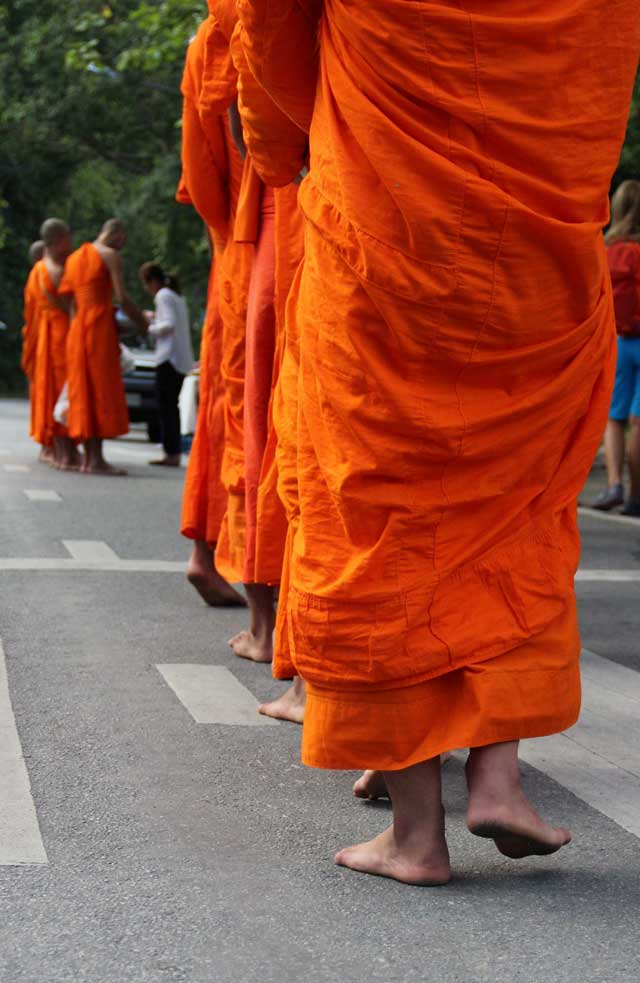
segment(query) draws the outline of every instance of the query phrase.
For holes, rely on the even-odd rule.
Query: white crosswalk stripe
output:
[[[104,541],[70,540],[61,541],[69,553],[72,559],[89,562],[118,562],[119,558],[115,552]]]
[[[19,464],[3,464],[3,470],[8,473],[29,473],[31,469],[28,466]]]
[[[257,713],[257,702],[253,696],[226,667],[201,664],[166,664],[156,666],[167,683],[196,722],[206,724],[222,724],[252,726],[273,726],[278,724],[275,720]]]
[[[4,650],[0,639],[0,866],[17,865],[46,864],[47,858],[31,793],[29,778],[23,756],[10,698]]]
[[[31,501],[44,502],[58,502],[63,501],[61,497],[56,491],[49,489],[25,489],[24,492],[25,496]]]

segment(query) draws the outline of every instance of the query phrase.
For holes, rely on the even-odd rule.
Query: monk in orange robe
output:
[[[288,116],[310,134],[310,170],[298,196],[306,221],[304,263],[294,282],[286,316],[298,341],[296,499],[286,604],[279,608],[289,646],[276,649],[275,674],[284,678],[296,671],[307,683],[302,759],[311,766],[336,769],[372,768],[391,794],[394,822],[380,837],[337,854],[342,865],[414,884],[443,884],[451,875],[441,802],[439,754],[454,747],[469,747],[467,828],[512,858],[553,853],[570,840],[570,832],[543,822],[525,796],[520,783],[518,741],[564,730],[576,721],[580,707],[579,638],[573,580],[580,552],[575,503],[603,434],[616,355],[612,299],[601,227],[607,223],[609,184],[622,143],[638,59],[640,7],[628,0],[615,10],[625,36],[610,34],[610,7],[601,0],[557,1],[515,10],[496,0],[461,6],[437,1],[418,5],[379,0],[373,8],[337,0],[239,0],[245,54],[253,74]]]
[[[232,38],[232,51],[238,74],[238,107],[242,120],[243,140],[255,171],[264,183],[259,234],[254,258],[247,325],[245,381],[245,496],[247,527],[244,581],[248,592],[262,608],[262,618],[256,618],[251,630],[231,640],[235,651],[271,661],[275,584],[280,584],[281,596],[286,597],[287,583],[283,563],[288,522],[278,491],[277,440],[272,416],[286,349],[289,343],[285,335],[285,303],[296,271],[303,257],[302,216],[297,204],[297,183],[305,165],[308,136],[281,112],[253,77],[244,56],[239,23]],[[283,696],[258,708],[262,714],[301,723],[304,712],[304,684],[298,677]],[[295,472],[295,448],[290,444],[289,460]],[[289,404],[289,419],[295,420],[295,404]]]
[[[53,446],[53,464],[64,470],[77,470],[80,462],[75,446],[68,436],[67,428],[54,420],[54,408],[66,381],[66,347],[69,328],[69,304],[57,293],[63,274],[65,261],[72,249],[71,234],[67,225],[60,219],[51,218],[44,222],[41,232],[44,249],[43,258],[35,264],[30,277],[31,290],[34,296],[37,341],[31,391],[32,415],[31,434],[36,442],[46,447]]]
[[[181,533],[194,542],[187,569],[187,578],[209,605],[244,605],[245,601],[218,572],[215,562],[215,548],[227,501],[221,475],[225,425],[224,388],[221,371],[223,330],[219,301],[218,271],[229,233],[230,213],[230,170],[237,155],[229,134],[224,112],[211,120],[205,132],[200,113],[200,97],[209,35],[215,26],[208,17],[202,24],[189,46],[182,83],[183,105],[182,132],[182,174],[176,197],[181,203],[193,205],[205,223],[212,253],[205,319],[201,339],[198,419],[186,473],[182,507]],[[236,159],[235,168],[239,175],[242,164]]]
[[[94,243],[85,243],[68,258],[59,294],[72,296],[72,315],[67,346],[67,367],[69,400],[68,429],[71,440],[85,443],[85,458],[82,471],[89,474],[122,475],[127,472],[111,465],[103,458],[102,441],[128,432],[129,420],[120,366],[120,352],[113,303],[114,297],[122,310],[144,334],[147,329],[147,320],[126,292],[120,252],[126,244],[127,236],[125,224],[117,219],[109,219]]]
[[[37,341],[37,291],[34,277],[29,276],[24,289],[24,308],[23,312],[24,324],[22,330],[21,368],[27,379],[29,386],[30,410],[30,423],[29,434],[33,434],[33,391],[32,386],[35,364]],[[40,239],[35,241],[30,245],[28,253],[31,271],[44,254],[44,242]],[[41,447],[40,460],[46,463],[53,463],[53,445]]]

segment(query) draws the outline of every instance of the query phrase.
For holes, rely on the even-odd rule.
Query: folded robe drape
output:
[[[607,191],[623,137],[638,53],[639,9],[629,0],[616,9],[625,35],[611,37],[608,5],[600,0],[558,0],[517,11],[497,0],[468,4],[379,0],[366,8],[339,0],[325,0],[321,12],[294,0],[239,0],[244,51],[256,79],[290,118],[310,130],[310,172],[298,195],[306,219],[305,258],[287,306],[287,333],[298,342],[299,371],[285,375],[293,394],[280,402],[275,427],[287,435],[286,407],[297,401],[295,480],[280,483],[291,519],[288,596],[281,608],[275,673],[284,679],[295,671],[308,682],[302,759],[315,767],[399,769],[453,747],[548,734],[572,724],[579,709],[578,639],[573,582],[579,551],[575,505],[606,421],[615,355],[611,294],[601,230],[607,219]]]
[[[110,274],[101,256],[93,244],[86,243],[68,257],[59,290],[60,295],[72,295],[75,304],[67,341],[67,377],[69,398],[68,431],[71,438],[78,441],[85,441],[90,438],[109,439],[128,432],[129,420],[120,366],[120,349],[112,299],[112,283]]]

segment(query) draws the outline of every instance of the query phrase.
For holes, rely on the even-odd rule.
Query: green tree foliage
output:
[[[179,89],[186,47],[207,9],[199,0],[112,0],[106,3],[93,0],[11,0],[0,7],[0,320],[8,326],[0,335],[0,392],[20,388],[19,359],[23,285],[28,271],[27,251],[45,217],[55,214],[71,223],[76,243],[94,237],[105,219],[115,214],[128,222],[131,234],[124,255],[131,292],[144,300],[135,273],[142,261],[155,258],[180,276],[197,325],[203,314],[208,270],[208,249],[201,222],[193,210],[177,204],[173,198],[179,175],[181,98]]]

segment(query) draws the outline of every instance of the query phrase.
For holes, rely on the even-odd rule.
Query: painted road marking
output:
[[[521,743],[521,756],[523,760],[543,772],[629,832],[640,838],[640,674],[585,650],[583,654],[583,709],[579,723],[565,733]]]
[[[226,667],[202,664],[165,664],[156,666],[159,671],[196,723],[259,726],[275,726],[278,722],[272,718],[263,716],[257,713],[258,703],[254,697]]]
[[[77,571],[106,572],[165,573],[176,573],[185,574],[187,560],[174,561],[123,559],[117,558],[113,560],[90,561],[84,560],[53,558],[0,558],[0,572],[19,571],[70,572]]]
[[[56,571],[60,572],[83,571],[157,573],[184,573],[186,569],[186,560],[174,561],[147,559],[120,559],[107,544],[100,541],[82,541],[64,540],[63,543],[71,555],[71,559],[46,557],[40,558],[0,557],[0,572],[13,571]],[[576,575],[576,582],[610,582],[619,583],[640,581],[640,570],[579,570]]]
[[[640,581],[640,569],[636,570],[600,570],[596,569],[592,570],[584,569],[580,569],[577,573],[575,578],[576,582],[635,582]]]
[[[29,778],[23,756],[10,699],[4,651],[0,640],[0,865],[48,864],[47,858],[31,793]]]
[[[31,470],[28,466],[19,464],[3,464],[3,470],[8,473],[27,473]]]
[[[592,509],[584,506],[578,506],[578,515],[586,517],[611,522],[617,524],[627,524],[635,526],[640,534],[640,519],[629,516],[622,515],[618,513],[604,512],[596,509]]]
[[[90,563],[111,562],[119,562],[119,558],[115,552],[103,541],[71,540],[62,540],[63,544],[73,559]]]
[[[61,496],[56,491],[48,489],[25,489],[24,493],[29,500],[34,501],[48,501],[52,502],[54,501],[58,502],[62,501]]]

